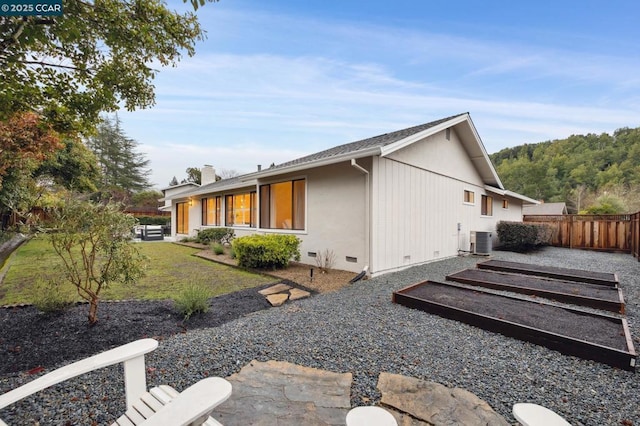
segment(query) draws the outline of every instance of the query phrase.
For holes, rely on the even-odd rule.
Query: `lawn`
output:
[[[115,283],[101,293],[101,299],[110,300],[136,299],[153,300],[171,299],[190,283],[199,283],[209,287],[212,297],[273,282],[274,278],[251,273],[193,256],[199,250],[171,243],[143,242],[135,245],[149,260],[145,276],[135,285],[126,287]],[[2,272],[6,274],[0,285],[0,305],[31,302],[35,284],[40,279],[45,279],[55,274],[61,263],[45,237],[31,239],[19,248],[7,262]]]

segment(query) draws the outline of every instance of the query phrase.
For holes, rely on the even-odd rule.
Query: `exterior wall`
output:
[[[347,163],[339,164],[310,170],[307,176],[307,231],[305,235],[298,235],[303,241],[301,245],[302,262],[315,265],[315,258],[307,256],[309,252],[320,253],[325,250],[332,250],[336,257],[334,268],[356,272],[360,272],[368,263],[366,256],[366,209],[365,204],[366,180],[364,174]],[[358,161],[360,165],[367,168],[367,161]],[[347,261],[347,257],[357,259],[357,261]]]
[[[443,131],[417,142],[391,154],[387,158],[439,174],[483,186],[484,184],[480,176],[473,165],[455,130],[451,127],[448,141],[446,137],[446,131]]]
[[[495,230],[498,220],[522,220],[522,207],[519,199],[509,198],[509,209],[502,209],[503,197],[486,191],[482,180],[453,131],[450,140],[446,140],[444,132],[440,133],[392,154],[387,158],[374,157],[372,172],[372,252],[371,271],[374,275],[457,255],[459,250],[468,251],[470,247],[470,231],[491,231],[496,239]],[[493,216],[481,216],[481,195],[493,196]],[[474,191],[474,203],[464,203],[464,190]]]
[[[319,254],[325,250],[331,250],[335,255],[335,262],[333,268],[356,272],[360,272],[367,263],[365,245],[366,238],[365,201],[365,175],[347,162],[310,170],[303,174],[283,175],[273,179],[265,179],[259,182],[257,187],[246,188],[241,190],[219,193],[204,194],[193,200],[193,205],[189,210],[189,235],[194,236],[197,229],[208,228],[201,225],[201,198],[217,195],[225,195],[257,189],[257,199],[259,204],[259,184],[273,183],[302,178],[306,178],[306,204],[305,215],[306,225],[304,230],[267,229],[240,227],[232,227],[237,237],[258,233],[262,234],[273,233],[292,234],[301,239],[300,251],[302,262],[316,267],[316,260],[309,253]],[[172,210],[172,231],[175,237],[176,212],[174,199],[174,206]],[[177,235],[178,239],[188,235]],[[225,201],[223,197],[223,211]]]

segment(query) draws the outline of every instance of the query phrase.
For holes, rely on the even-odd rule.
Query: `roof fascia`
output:
[[[467,115],[468,123],[474,135],[476,142],[481,150],[485,160],[488,164],[491,170],[491,173],[501,189],[505,189],[503,183],[502,183],[488,154],[473,122],[468,113]]]
[[[484,185],[484,189],[488,191],[499,195],[506,196],[522,200],[530,204],[540,204],[540,202],[531,198],[525,196],[512,191],[502,189],[494,187],[489,185]]]
[[[180,192],[170,197],[165,197],[165,200],[170,200],[183,199],[188,198],[192,196],[215,193],[232,191],[238,189],[249,187],[257,184],[257,180],[252,181],[254,182],[240,181],[231,185],[221,185],[213,188],[199,187],[192,190]]]
[[[394,152],[404,148],[424,138],[435,134],[459,123],[469,119],[468,113],[466,113],[440,124],[409,136],[391,144],[381,148],[381,156],[384,157],[389,155]]]
[[[381,151],[380,147],[374,147],[361,150],[345,153],[330,157],[293,165],[272,170],[268,169],[263,171],[251,173],[240,177],[240,181],[244,182],[253,179],[259,179],[297,172],[342,162],[344,161],[348,161],[353,158],[361,158],[380,155]]]

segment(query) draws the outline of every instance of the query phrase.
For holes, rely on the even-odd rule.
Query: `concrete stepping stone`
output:
[[[289,292],[289,300],[297,300],[305,298],[310,297],[310,292],[296,288],[292,288]]]
[[[289,298],[289,297],[288,293],[280,293],[276,294],[273,294],[266,296],[267,300],[271,305],[275,307],[283,305]]]
[[[281,283],[275,285],[259,291],[260,294],[266,296],[273,294],[280,293],[290,290],[292,287],[288,285]]]

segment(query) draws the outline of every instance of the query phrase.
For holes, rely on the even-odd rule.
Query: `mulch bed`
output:
[[[85,357],[141,338],[152,337],[159,340],[177,334],[200,328],[214,327],[257,311],[272,307],[258,291],[273,285],[273,283],[248,289],[210,299],[209,312],[194,315],[186,321],[175,309],[172,301],[141,301],[101,302],[98,311],[98,322],[93,326],[88,325],[88,305],[79,304],[58,314],[43,314],[32,306],[8,308],[0,308],[0,376],[38,370]],[[304,288],[290,281],[281,281],[293,287]]]

